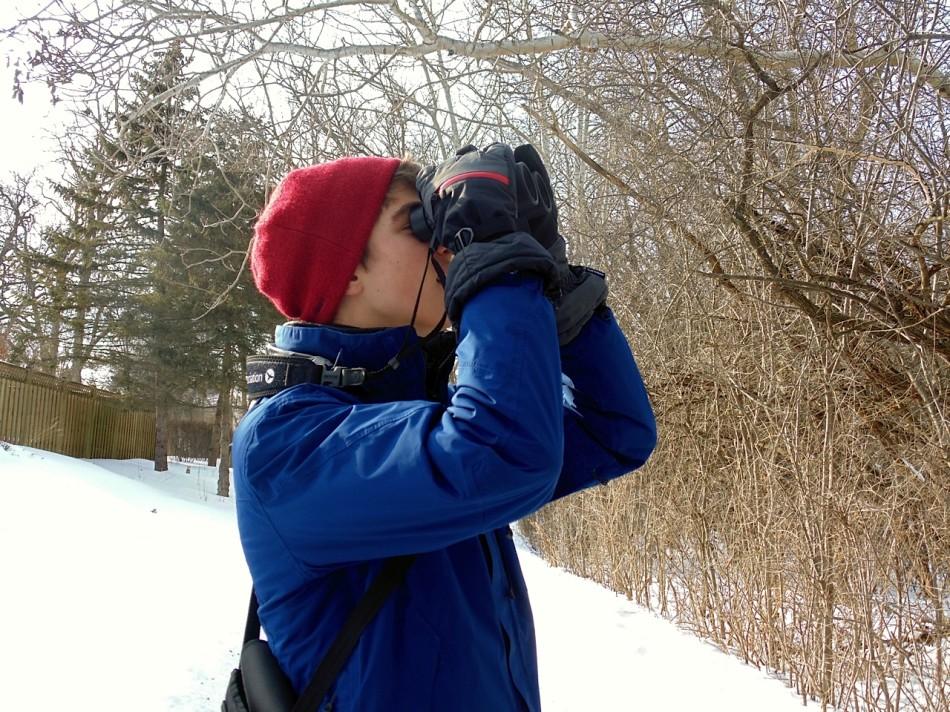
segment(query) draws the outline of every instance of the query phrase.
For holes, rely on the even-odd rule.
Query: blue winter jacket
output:
[[[420,354],[368,385],[360,399],[346,391],[314,385],[297,385],[265,400],[247,414],[235,432],[233,452],[237,513],[242,543],[260,604],[259,613],[273,652],[299,692],[304,688],[341,626],[388,556],[419,553],[403,583],[368,626],[321,709],[343,712],[415,711],[492,712],[540,709],[535,637],[527,592],[508,524],[534,511],[551,500],[622,475],[642,465],[654,448],[657,431],[648,398],[627,343],[608,308],[594,317],[575,341],[559,350],[553,310],[535,277],[512,275],[480,292],[466,305],[458,330],[457,383],[445,390],[445,403],[425,399],[425,362]],[[414,333],[405,328],[356,331],[324,326],[289,324],[277,328],[276,346],[335,359],[343,365],[380,369]]]

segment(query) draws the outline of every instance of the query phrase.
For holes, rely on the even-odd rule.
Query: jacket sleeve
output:
[[[325,390],[311,385],[289,389],[247,414],[235,435],[235,487],[238,498],[253,498],[252,507],[295,559],[310,568],[434,550],[501,526],[534,511],[550,499],[562,465],[563,439],[559,354],[553,310],[535,277],[511,275],[476,294],[466,305],[459,327],[457,385],[447,405],[422,400],[366,404],[328,398]]]
[[[604,307],[588,323],[576,339],[562,349],[561,356],[564,375],[564,427],[565,447],[563,468],[552,496],[553,500],[599,483],[606,483],[643,465],[655,448],[657,436],[656,425],[651,405],[637,366],[626,339],[610,310]]]

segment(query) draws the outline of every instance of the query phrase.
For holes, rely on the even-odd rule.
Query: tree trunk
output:
[[[167,384],[160,381],[166,376],[163,362],[156,365],[155,382],[156,406],[156,432],[155,471],[163,472],[168,470],[167,456],[168,444],[168,433]],[[160,207],[164,201],[167,185],[167,162],[163,162],[160,177],[158,189],[158,203]],[[160,245],[165,239],[165,222],[164,209],[159,209],[157,213],[157,240]],[[160,299],[164,300],[165,289],[162,280],[157,280],[156,287]],[[153,349],[157,344],[158,338],[153,331]],[[156,353],[154,350],[152,355],[153,359]]]
[[[214,422],[212,430],[211,439],[208,455],[207,464],[212,467],[217,465],[220,452],[220,433],[221,427],[223,402],[225,399],[223,392],[219,394],[217,402]]]
[[[230,448],[232,429],[232,419],[231,396],[232,385],[231,380],[231,346],[226,344],[224,352],[224,371],[223,384],[219,400],[221,411],[221,418],[219,432],[219,450],[220,458],[218,466],[218,489],[217,494],[224,497],[228,497],[230,488]]]
[[[90,302],[90,282],[93,270],[91,255],[84,255],[83,263],[78,275],[78,285],[76,291],[76,310],[75,317],[70,321],[73,332],[72,339],[72,350],[69,355],[70,367],[66,375],[69,380],[78,383],[82,383],[82,370],[85,366],[87,349],[86,338],[86,322],[89,316]],[[90,339],[94,335],[90,334]]]
[[[168,409],[166,404],[160,401],[156,403],[155,438],[155,447],[154,470],[158,472],[168,471]]]
[[[59,360],[59,352],[62,330],[62,320],[61,313],[57,310],[53,310],[49,322],[49,331],[45,334],[39,331],[39,361],[36,367],[42,373],[53,376],[57,375]]]

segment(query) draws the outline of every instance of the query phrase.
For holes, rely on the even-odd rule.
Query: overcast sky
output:
[[[31,84],[26,87],[26,95],[22,105],[12,97],[12,86],[15,60],[21,55],[22,47],[0,37],[0,59],[2,66],[0,77],[0,157],[0,180],[5,179],[12,171],[27,173],[34,169],[40,174],[48,172],[51,168],[53,141],[52,137],[66,119],[66,113],[63,106],[52,107],[49,92],[44,85]],[[36,0],[4,0],[0,5],[0,28],[10,27],[21,14],[21,10],[30,10],[42,5]]]

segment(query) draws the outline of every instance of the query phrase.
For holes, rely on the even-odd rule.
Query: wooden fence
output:
[[[0,361],[0,440],[82,458],[105,458],[116,459],[139,458],[153,459],[155,450],[155,417],[153,412],[132,409],[116,395],[96,388],[67,381],[8,364]]]

